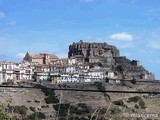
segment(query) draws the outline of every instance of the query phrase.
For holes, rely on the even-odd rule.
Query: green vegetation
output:
[[[0,110],[0,120],[16,120],[16,117],[15,116],[11,117],[5,113],[5,112],[1,107]]]
[[[76,113],[81,114],[86,113],[90,113],[90,111],[86,104],[84,103],[78,103],[78,110],[77,108]]]
[[[41,85],[37,85],[35,86],[39,89],[41,89],[41,90],[47,97],[45,99],[46,103],[49,104],[55,103],[59,103],[59,101],[55,95],[54,90]]]
[[[74,106],[69,104],[59,104],[53,105],[53,107],[58,113],[59,117],[67,117],[65,116],[72,117],[68,115],[82,115],[86,113],[90,113],[90,111],[86,104],[84,103],[80,103],[78,104],[76,105],[78,106]]]
[[[28,108],[22,105],[23,106],[10,106],[13,108],[13,112],[23,115],[26,115]]]
[[[40,101],[36,100],[35,101],[36,103],[40,103]]]
[[[122,110],[117,107],[113,107],[115,108],[111,108],[110,111],[112,115],[115,114],[117,114],[121,112],[121,111]]]
[[[127,102],[130,103],[131,102],[135,102],[135,103],[139,101],[140,99],[141,101],[141,97],[139,96],[136,96],[128,98]]]
[[[36,112],[34,113],[29,116],[28,116],[26,120],[41,120],[46,118],[45,114],[44,114],[40,112]]]
[[[136,79],[134,79],[132,80],[131,81],[132,84],[136,84]]]
[[[110,97],[105,91],[105,86],[101,84],[103,83],[98,82],[94,82],[94,85],[97,86],[97,89],[104,94],[105,97],[109,97],[108,98],[110,101]]]
[[[106,91],[105,90],[105,86],[103,85],[101,85],[103,84],[99,82],[95,82],[94,85],[97,86],[97,89],[102,92]]]
[[[141,109],[145,109],[146,108],[145,103],[143,100],[140,100],[139,103],[139,105]]]
[[[14,82],[10,81],[8,82],[3,82],[2,85],[14,85]]]
[[[58,112],[59,112],[59,116],[63,117],[66,116],[67,116],[68,111],[70,104],[55,104],[57,105],[53,105],[54,109]]]
[[[137,109],[139,109],[139,107],[136,103],[134,107]]]
[[[137,102],[139,103],[134,105],[136,106],[133,106],[137,109],[142,108],[140,109],[145,109],[146,108],[145,103],[141,97],[139,96],[136,96],[128,98],[127,102],[130,103],[132,102],[137,103]]]
[[[45,99],[46,103],[48,104],[55,103],[59,103],[59,100],[56,98],[54,93],[52,93],[46,98]]]
[[[124,100],[116,100],[118,101],[113,101],[114,104],[120,106],[125,106],[125,105],[123,101]]]

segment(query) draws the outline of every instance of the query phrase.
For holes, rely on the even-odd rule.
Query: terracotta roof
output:
[[[54,54],[49,54],[49,58],[52,59],[58,59],[58,57]]]
[[[58,59],[58,57],[54,54],[47,54],[42,53],[38,54],[30,54],[31,57],[37,59],[41,59],[46,55],[48,55],[50,59]]]
[[[43,56],[39,54],[30,54],[30,55],[32,58],[41,59]]]

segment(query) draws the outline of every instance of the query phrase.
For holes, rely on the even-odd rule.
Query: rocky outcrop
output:
[[[101,57],[115,57],[119,56],[119,51],[115,46],[109,45],[106,43],[95,43],[83,42],[81,39],[81,41],[77,43],[73,43],[73,44],[69,46],[69,50],[68,55],[69,58],[73,56],[80,55],[81,55],[85,58]]]
[[[144,67],[139,64],[139,61],[135,60],[130,60],[124,56],[120,56],[119,50],[114,46],[110,45],[109,45],[106,43],[95,43],[83,42],[81,39],[80,42],[74,43],[73,44],[69,46],[69,50],[68,55],[69,58],[74,57],[81,57],[83,62],[86,62],[93,65],[97,65],[97,64],[104,68],[106,68],[114,72],[115,76],[120,79],[137,79],[154,80],[154,74],[153,74],[144,69]]]

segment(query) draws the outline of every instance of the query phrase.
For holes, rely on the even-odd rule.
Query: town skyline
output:
[[[139,60],[144,67],[148,70],[156,74],[156,79],[160,79],[160,73],[159,75],[160,68],[157,66],[160,65],[160,58],[158,55],[160,52],[160,44],[159,40],[160,24],[158,21],[160,19],[159,12],[160,11],[159,7],[160,1],[156,0],[155,1],[135,0],[127,0],[123,1],[117,0],[72,0],[68,1],[62,0],[58,1],[52,0],[45,2],[41,0],[35,0],[21,1],[17,0],[13,1],[5,0],[0,0],[0,40],[1,44],[0,51],[0,60],[7,60],[17,62],[21,62],[24,55],[27,51],[30,53],[51,53],[55,54],[59,57],[67,57],[68,51],[68,46],[74,42],[77,42],[81,39],[85,41],[92,42],[105,42],[109,44],[114,45],[119,49],[122,56],[127,56],[127,58]]]

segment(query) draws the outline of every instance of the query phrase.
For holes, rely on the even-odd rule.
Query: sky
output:
[[[61,58],[67,57],[68,50],[68,46],[74,42],[81,40],[88,42],[105,42],[109,44],[114,45],[120,50],[120,54],[132,60],[139,60],[141,64],[146,69],[151,72],[155,73],[156,79],[160,79],[160,10],[160,0],[0,0],[0,60],[8,60],[18,62],[22,61],[22,59],[27,51],[30,53],[51,53],[55,54]]]

